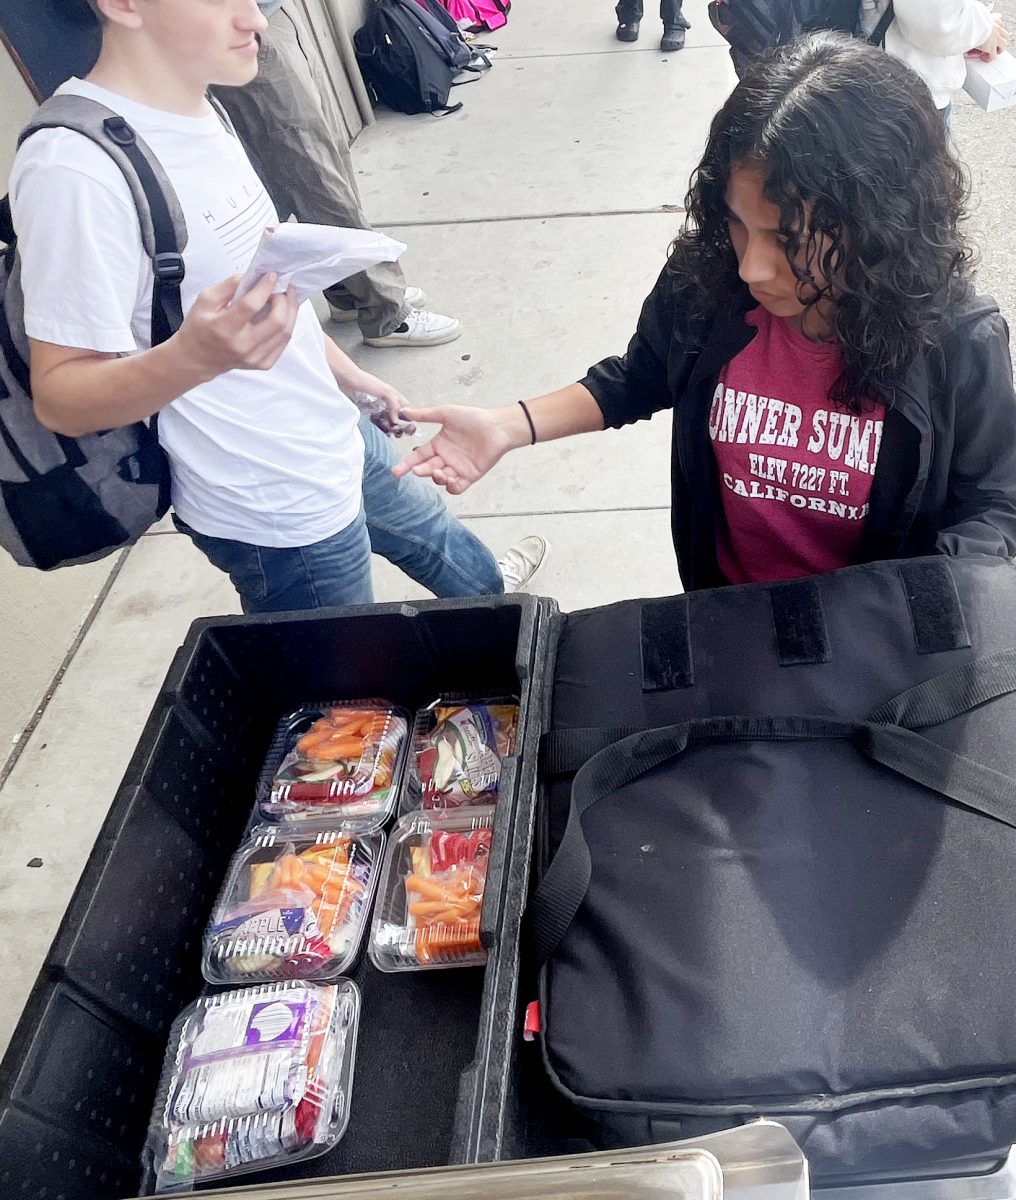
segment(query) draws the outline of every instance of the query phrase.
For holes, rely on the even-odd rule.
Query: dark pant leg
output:
[[[664,26],[668,28],[676,26],[688,28],[689,24],[682,15],[682,0],[660,0],[660,16]]]
[[[641,20],[643,13],[643,0],[619,0],[615,10],[617,17],[618,23],[629,23],[633,21]]]

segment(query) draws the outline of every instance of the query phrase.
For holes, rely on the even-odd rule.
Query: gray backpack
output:
[[[96,560],[132,543],[168,510],[170,499],[168,462],[158,442],[156,419],[73,439],[47,430],[36,418],[31,393],[19,260],[8,200],[0,201],[0,242],[7,246],[0,259],[0,545],[20,564],[45,570]],[[121,116],[95,101],[80,96],[58,95],[42,104],[19,138],[19,144],[42,128],[66,128],[86,136],[107,152],[124,174],[136,202],[143,244],[154,265],[151,345],[166,341],[183,321],[180,286],[184,276],[183,252],[187,241],[186,225],[175,192],[156,158]]]

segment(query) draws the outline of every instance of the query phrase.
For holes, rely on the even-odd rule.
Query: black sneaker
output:
[[[685,26],[672,26],[665,28],[660,44],[660,50],[664,52],[674,52],[683,49],[685,45]]]
[[[616,33],[617,40],[624,42],[631,43],[637,41],[639,34],[640,21],[636,20],[619,23]]]

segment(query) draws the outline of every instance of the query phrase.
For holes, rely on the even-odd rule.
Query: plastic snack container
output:
[[[313,821],[318,825],[355,823],[363,830],[379,829],[394,811],[408,744],[409,716],[405,711],[380,699],[355,702],[308,704],[287,715],[279,722],[259,785],[258,807],[263,820],[274,822]]]
[[[416,714],[402,807],[403,812],[416,810],[437,811],[495,804],[497,799],[503,759],[515,753],[519,712],[518,699],[471,699],[451,697],[437,700]]]
[[[493,807],[438,813],[409,813],[400,820],[389,839],[371,932],[369,955],[375,966],[386,972],[483,965],[488,957],[480,939],[480,923],[494,817]]]
[[[325,1153],[339,1143],[348,1123],[360,999],[357,987],[349,980],[330,985],[288,982],[225,992],[200,999],[188,1007],[174,1023],[144,1154],[146,1167],[154,1173],[156,1192],[187,1190],[196,1183],[289,1164]]]
[[[233,984],[288,979],[333,980],[355,964],[380,871],[384,834],[355,834],[343,829],[313,833],[301,826],[263,826],[257,828],[234,856],[204,937],[203,975],[212,984]]]

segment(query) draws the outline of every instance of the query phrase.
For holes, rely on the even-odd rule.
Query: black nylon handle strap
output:
[[[692,744],[728,741],[775,741],[844,739],[878,763],[973,811],[1016,828],[1016,781],[901,727],[791,716],[787,717],[729,717],[707,718],[632,735],[598,752],[579,770],[573,782],[567,827],[557,852],[535,892],[527,914],[531,950],[540,965],[548,960],[569,928],[586,894],[591,876],[591,857],[580,822],[585,812],[599,801],[683,752]],[[1013,690],[1002,682],[997,696]]]
[[[917,685],[885,702],[868,715],[865,722],[880,725],[898,725],[910,730],[936,725],[963,714],[984,703],[1016,691],[1016,648],[1010,648],[951,670]],[[540,773],[545,777],[576,773],[591,757],[607,746],[644,730],[637,726],[599,727],[553,729],[542,737],[540,747]]]
[[[850,739],[855,746],[875,761],[974,812],[1016,828],[1016,780],[938,744],[915,732],[901,727],[864,724],[857,727]]]
[[[1010,648],[941,674],[913,687],[881,705],[869,715],[868,721],[877,724],[892,724],[911,729],[937,725],[971,710],[979,705],[1016,690],[1016,648]]]
[[[539,769],[544,777],[576,773],[591,757],[607,747],[642,730],[636,726],[621,727],[561,729],[551,731],[541,737]]]
[[[593,756],[578,771],[572,785],[570,810],[565,832],[551,864],[536,889],[527,912],[530,945],[539,964],[548,959],[569,927],[586,893],[591,873],[591,858],[581,826],[582,815],[595,803],[665,762],[684,753],[691,741],[796,740],[808,737],[846,737],[854,730],[854,724],[813,718],[716,717],[636,733],[605,747]]]

